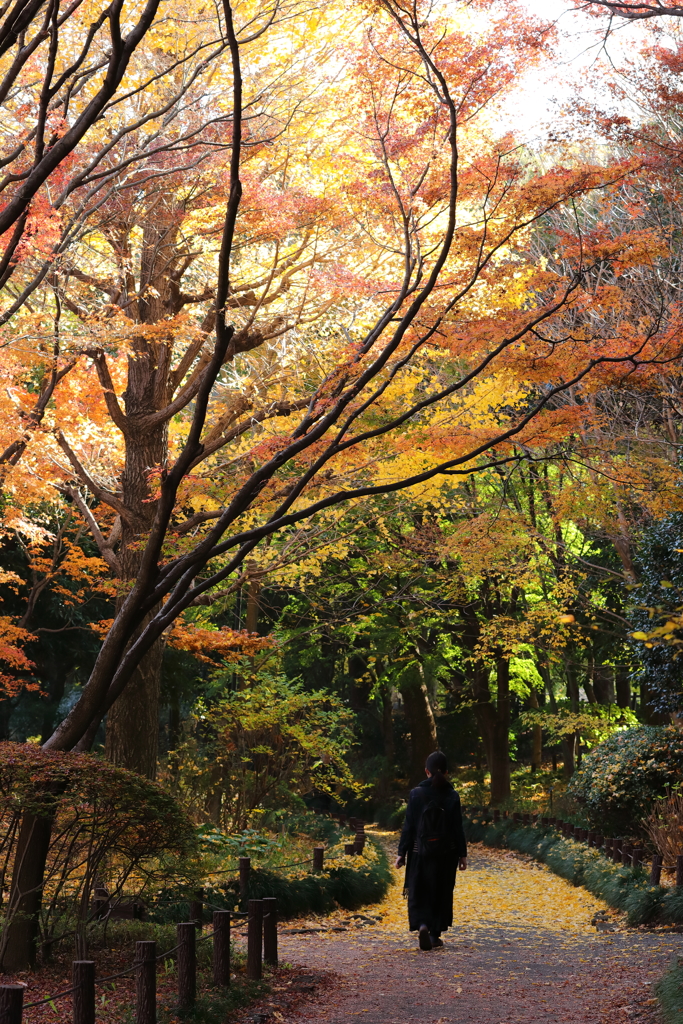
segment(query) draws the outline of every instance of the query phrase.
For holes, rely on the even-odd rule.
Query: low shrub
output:
[[[654,848],[663,858],[663,862],[674,862],[683,846],[683,794],[678,791],[664,798],[654,802],[648,816],[644,821],[644,828]]]
[[[258,899],[272,897],[278,898],[278,912],[283,917],[294,917],[312,913],[326,913],[337,907],[353,911],[364,905],[379,902],[387,893],[392,877],[385,853],[379,846],[371,841],[366,847],[364,854],[353,858],[352,865],[342,864],[330,867],[321,873],[301,875],[293,877],[258,868],[251,871],[248,897]]]
[[[349,858],[344,858],[340,847],[333,847],[326,852],[327,866],[322,873],[311,873],[309,866],[299,866],[288,874],[284,865],[281,871],[276,866],[252,866],[247,898],[258,899],[274,897],[278,899],[278,915],[283,918],[326,913],[338,907],[352,911],[364,905],[380,901],[387,893],[392,877],[385,853],[379,845],[369,840],[363,854]],[[189,912],[188,892],[184,889],[173,894],[170,890],[165,892],[159,905],[150,909],[150,919],[160,922],[186,920]],[[204,885],[205,901],[216,908],[235,909],[240,903],[239,882],[234,878],[228,882]]]
[[[675,960],[656,987],[655,992],[659,1002],[665,1024],[679,1024],[683,1016],[683,965],[680,960]]]
[[[177,1024],[179,1019],[187,1024],[222,1024],[238,1010],[247,1006],[256,999],[270,993],[270,987],[266,981],[251,981],[241,978],[237,983],[233,983],[226,989],[199,993],[191,1010],[178,1011],[177,1007],[163,1007],[159,1014],[159,1024]]]
[[[670,789],[680,780],[683,769],[683,730],[673,726],[661,727],[641,726],[615,734],[597,746],[584,757],[582,765],[574,774],[568,788],[568,794],[578,801],[591,827],[598,826],[603,833],[614,835],[633,835],[641,831],[643,819],[650,813],[653,800],[665,797]]]
[[[18,849],[19,823],[25,815],[48,819],[53,827],[46,862],[39,927],[42,944],[47,949],[56,937],[76,936],[84,945],[87,927],[94,923],[91,896],[96,886],[106,888],[114,904],[123,897],[139,899],[174,872],[179,859],[187,856],[196,849],[195,829],[172,797],[152,782],[90,754],[47,752],[34,745],[5,742],[0,743],[0,854],[4,878],[11,878]],[[0,956],[10,935],[7,925],[17,906],[6,900],[0,940]]]
[[[349,910],[355,910],[365,905],[377,902],[385,896],[390,883],[390,874],[386,861],[384,866],[374,865],[367,868],[338,867],[320,874],[291,879],[258,869],[252,873],[249,888],[249,897],[256,898],[276,897],[278,901],[278,912],[284,917],[295,917],[311,913],[324,914],[337,907]]]
[[[611,863],[599,850],[588,847],[572,839],[565,839],[553,828],[538,826],[523,826],[508,819],[495,823],[483,816],[465,820],[465,833],[469,841],[478,841],[490,846],[505,847],[524,853],[545,864],[554,872],[576,886],[582,886],[614,908],[626,913],[629,924],[636,925],[655,920],[661,920],[671,923],[683,923],[683,892],[650,885],[648,876],[644,869],[627,867]]]
[[[355,794],[362,789],[347,764],[346,755],[353,738],[351,712],[335,694],[323,690],[307,691],[301,683],[263,670],[237,693],[227,686],[219,700],[197,703],[185,727],[184,738],[169,758],[169,787],[183,806],[193,815],[203,814],[229,832],[260,824],[265,812],[281,808],[301,810],[306,808],[300,794],[314,790],[331,797],[341,788]],[[213,680],[216,685],[232,677],[234,668],[218,671]]]

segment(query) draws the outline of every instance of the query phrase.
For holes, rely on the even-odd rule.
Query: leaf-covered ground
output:
[[[683,952],[683,935],[626,930],[604,904],[549,872],[546,868],[515,855],[475,846],[471,851],[469,870],[458,875],[455,899],[456,926],[445,936],[445,948],[426,953],[417,950],[416,936],[408,931],[405,902],[402,895],[403,872],[395,872],[395,882],[384,902],[353,915],[339,913],[328,918],[296,923],[281,938],[282,955],[313,972],[331,972],[335,977],[308,1006],[291,1015],[275,1012],[277,1021],[314,1021],[318,1024],[341,1024],[356,1016],[367,1024],[407,1024],[412,1021],[439,1024],[603,1024],[627,1021],[654,1024],[660,1020],[652,989],[674,955]],[[592,922],[597,918],[610,931],[598,931]],[[393,853],[396,837],[382,837]]]

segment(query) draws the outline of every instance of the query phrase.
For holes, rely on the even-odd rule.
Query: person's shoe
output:
[[[433,948],[437,948],[445,946],[440,937],[435,936],[430,934],[430,940]]]
[[[419,946],[421,950],[428,951],[432,949],[432,942],[429,931],[428,926],[422,924],[419,929]]]

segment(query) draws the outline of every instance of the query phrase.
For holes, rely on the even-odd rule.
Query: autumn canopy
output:
[[[0,689],[0,739],[41,748],[60,765],[92,754],[166,787],[195,823],[231,831],[313,792],[389,817],[438,744],[476,776],[497,807],[514,798],[517,773],[546,773],[561,786],[587,751],[617,730],[668,723],[682,698],[676,658],[683,635],[681,463],[683,312],[681,301],[683,8],[671,3],[576,3],[583,28],[607,53],[615,18],[637,26],[618,59],[592,62],[583,91],[565,85],[548,127],[530,134],[519,112],[531,87],[564,63],[565,31],[512,0],[454,2],[250,0],[204,5],[197,0],[12,0],[0,28]],[[27,806],[21,824],[2,949],[6,968],[34,959],[42,881],[52,823]]]

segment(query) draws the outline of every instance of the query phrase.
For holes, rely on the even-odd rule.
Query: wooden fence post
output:
[[[325,847],[314,847],[313,852],[313,872],[319,872],[323,871]]]
[[[595,833],[595,839],[594,843],[595,847],[599,849],[603,847],[604,840],[604,836],[599,833]]]
[[[251,980],[260,980],[262,976],[262,946],[263,924],[263,901],[251,899],[248,902],[247,962],[247,977]]]
[[[263,949],[264,961],[271,966],[277,966],[278,962],[278,947],[277,918],[278,912],[277,908],[278,904],[277,898],[264,898],[262,902],[263,904]]]
[[[177,941],[178,1005],[181,1010],[189,1009],[194,1005],[196,997],[196,926],[194,922],[177,924]]]
[[[136,1024],[156,1024],[156,941],[141,941],[136,941],[135,954],[135,960],[137,964],[136,979]]]
[[[239,878],[240,898],[243,903],[247,899],[250,876],[250,858],[246,857],[239,857]]]
[[[349,844],[345,844],[344,851],[345,855],[353,855],[355,852],[355,843],[351,843]]]
[[[618,863],[621,859],[622,855],[622,848],[623,840],[615,836],[612,841],[612,859],[614,863]]]
[[[650,885],[657,886],[660,884],[663,859],[662,855],[654,854],[652,860],[650,878]]]
[[[634,848],[632,854],[631,860],[633,869],[640,867],[642,862],[643,856],[645,852],[643,848]]]
[[[676,858],[676,886],[678,887],[683,886],[683,856],[679,854]]]
[[[196,922],[197,930],[201,933],[203,925],[203,915],[204,909],[203,898],[203,894],[200,890],[194,900],[190,901],[189,908],[189,918]]]
[[[72,1001],[73,1013],[73,1024],[95,1024],[95,961],[74,961],[72,965],[72,984],[74,989]]]
[[[230,985],[230,934],[231,928],[230,911],[213,911],[213,979],[216,986],[226,987]]]
[[[22,1024],[24,986],[18,985],[8,984],[0,986],[0,1020],[1,1024]]]

